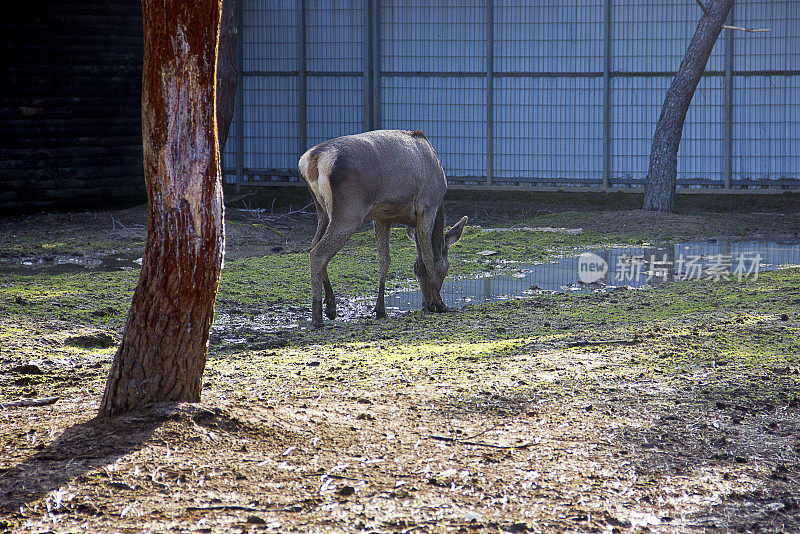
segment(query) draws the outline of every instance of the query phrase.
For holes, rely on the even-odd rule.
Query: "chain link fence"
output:
[[[226,182],[243,185],[300,183],[296,163],[303,151],[326,139],[373,129],[419,129],[425,132],[441,157],[450,184],[470,188],[514,186],[543,187],[585,186],[593,188],[642,187],[646,174],[652,137],[665,93],[679,65],[701,13],[694,0],[647,2],[632,0],[449,0],[433,2],[428,0],[240,0],[242,18],[241,77],[234,123],[223,157]],[[757,34],[723,29],[695,95],[686,122],[679,154],[678,187],[695,189],[760,188],[797,189],[800,185],[800,2],[792,0],[738,0],[728,23],[734,26],[771,29]]]

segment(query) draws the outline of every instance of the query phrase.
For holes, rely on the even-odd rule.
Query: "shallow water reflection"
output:
[[[442,289],[442,297],[447,305],[453,307],[495,300],[518,298],[540,291],[585,293],[610,290],[619,287],[640,288],[670,280],[712,278],[751,278],[764,271],[800,264],[800,244],[749,241],[741,242],[708,241],[660,246],[630,246],[586,250],[601,259],[607,265],[608,271],[593,283],[582,283],[579,274],[580,261],[578,255],[539,264],[519,264],[517,271],[512,275],[507,274],[446,282]],[[401,311],[421,309],[421,296],[418,290],[397,292],[387,295],[386,307]]]
[[[90,271],[98,271],[105,272],[127,270],[139,270],[142,261],[141,254],[115,254],[95,257],[87,256],[56,255],[46,257],[24,258],[0,258],[0,273],[13,274],[28,274],[35,273],[58,274],[72,273]]]
[[[457,308],[469,304],[518,298],[535,294],[540,291],[586,293],[624,288],[640,288],[671,280],[709,278],[751,278],[767,270],[800,265],[800,244],[752,241],[734,242],[712,240],[661,246],[646,245],[589,249],[583,255],[577,254],[544,263],[506,263],[499,255],[476,259],[492,270],[502,265],[504,274],[445,282],[441,295],[448,306]],[[0,273],[60,273],[94,271],[139,270],[142,259],[136,254],[120,254],[96,258],[57,256],[35,260],[0,261]],[[275,331],[308,324],[311,312],[303,307],[289,309],[278,305],[276,309],[265,309],[262,315],[246,318],[236,314],[218,313],[214,328],[218,331],[235,331],[243,327],[258,331]],[[338,320],[347,321],[373,316],[375,294],[357,299],[339,299]],[[386,306],[389,314],[421,309],[421,295],[415,283],[411,289],[386,294]],[[590,283],[582,282],[579,269],[586,264],[586,253],[592,254],[595,262],[608,269]]]

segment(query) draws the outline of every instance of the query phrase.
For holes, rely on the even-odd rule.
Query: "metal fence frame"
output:
[[[626,78],[674,77],[675,72],[631,71],[613,70],[613,0],[604,0],[603,67],[602,71],[570,72],[497,72],[494,65],[495,25],[495,0],[485,0],[486,72],[418,72],[386,71],[381,66],[380,0],[364,0],[361,10],[363,31],[363,71],[312,71],[307,68],[307,0],[296,0],[296,43],[298,66],[297,71],[244,71],[243,37],[238,40],[237,57],[239,69],[233,128],[233,165],[225,164],[224,175],[227,182],[239,186],[293,186],[304,185],[295,169],[247,169],[244,164],[244,123],[246,119],[243,102],[244,79],[262,76],[296,76],[299,131],[296,150],[299,157],[308,147],[307,104],[309,76],[329,76],[358,77],[362,79],[363,131],[381,128],[381,95],[382,79],[388,76],[486,77],[486,132],[487,142],[485,174],[478,180],[450,180],[452,189],[612,191],[635,191],[642,188],[644,180],[631,179],[615,184],[612,178],[612,153],[613,149],[612,122],[614,79]],[[522,185],[500,185],[495,182],[495,80],[506,77],[571,77],[602,78],[602,182],[596,185],[585,182],[570,186],[547,186],[546,181],[522,180]],[[734,139],[733,94],[734,78],[742,76],[800,76],[799,70],[734,70],[734,30],[723,30],[724,66],[723,70],[707,70],[702,77],[722,77],[724,126],[723,152],[724,180],[719,188],[714,181],[708,183],[679,179],[678,193],[754,193],[777,193],[800,190],[800,178],[783,178],[754,181],[748,185],[734,183],[733,174]],[[238,26],[243,34],[243,0],[235,0],[238,4]],[[733,8],[726,24],[733,25],[735,19]]]

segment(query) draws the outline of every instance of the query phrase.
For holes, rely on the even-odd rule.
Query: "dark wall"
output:
[[[90,206],[110,206],[144,200],[140,111],[142,49],[142,23],[140,2],[133,0],[92,0],[52,1],[21,0],[0,23],[0,215],[13,211],[41,209],[74,209]]]

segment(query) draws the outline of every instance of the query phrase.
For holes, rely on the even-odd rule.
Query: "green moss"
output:
[[[245,368],[272,378],[298,373],[313,380],[332,374],[363,385],[396,379],[425,380],[433,373],[438,381],[458,381],[477,370],[512,382],[526,366],[518,362],[540,352],[558,354],[565,372],[541,373],[525,379],[526,387],[544,388],[556,394],[587,395],[602,375],[587,370],[590,361],[605,369],[608,363],[624,353],[627,364],[602,371],[618,375],[621,380],[652,380],[659,376],[682,380],[696,375],[705,379],[712,398],[730,398],[745,395],[741,402],[778,402],[800,384],[798,376],[788,373],[759,380],[765,369],[796,368],[800,361],[800,306],[800,269],[764,273],[757,282],[681,282],[665,284],[649,290],[587,295],[539,295],[529,299],[467,307],[456,313],[436,315],[417,312],[383,321],[367,320],[316,330],[293,331],[287,348],[264,352],[247,352]],[[607,345],[572,346],[573,341],[613,341]],[[305,366],[313,358],[329,364],[311,368]],[[789,314],[790,321],[783,321],[780,314]]]
[[[40,234],[32,235],[20,234],[0,234],[0,251],[9,256],[26,257],[34,257],[42,255],[55,255],[76,256],[80,257],[89,254],[101,254],[120,247],[120,241],[107,240],[89,239],[80,232],[73,232],[73,236],[63,235],[43,241]]]
[[[586,232],[581,235],[567,235],[543,232],[491,232],[468,225],[460,242],[451,248],[449,277],[469,277],[483,274],[489,269],[497,272],[512,271],[521,263],[541,261],[575,252],[583,248],[607,245],[621,240],[592,232]],[[219,297],[223,303],[236,301],[239,307],[262,305],[266,303],[281,303],[304,306],[310,299],[310,277],[307,253],[278,253],[262,257],[227,261],[222,277]],[[378,283],[377,254],[373,232],[360,232],[355,234],[329,264],[328,270],[336,294],[349,298],[375,295]],[[416,256],[416,246],[407,238],[403,229],[396,228],[392,230],[390,248],[391,260],[387,286],[388,290],[417,287],[412,267]],[[477,253],[486,249],[495,250],[498,254],[487,259]]]
[[[14,274],[0,276],[0,304],[7,314],[20,320],[37,320],[56,319],[81,324],[88,324],[113,328],[121,327],[128,309],[138,274],[132,271],[94,273],[86,272],[54,274],[39,273],[30,275]]]
[[[291,373],[320,378],[344,374],[364,383],[388,377],[455,379],[482,366],[499,365],[535,351],[555,351],[565,359],[624,352],[635,372],[676,378],[697,373],[710,377],[709,389],[728,396],[743,384],[758,398],[777,398],[785,388],[797,386],[797,376],[791,373],[769,378],[772,385],[759,383],[764,369],[798,366],[800,327],[800,269],[763,273],[758,281],[676,282],[641,291],[620,291],[589,295],[543,294],[520,300],[473,306],[448,314],[409,313],[383,321],[367,319],[317,330],[291,329],[279,335],[289,343],[286,348],[263,350],[212,347],[211,358],[217,372],[258,373],[265,380]],[[84,327],[121,330],[138,276],[134,271],[51,274],[0,274],[0,339],[27,354],[46,354],[49,350],[36,333],[48,320],[58,319],[78,330]],[[584,248],[655,238],[660,234],[649,229],[615,232],[587,229],[580,235],[515,231],[491,232],[469,225],[460,243],[451,250],[451,276],[474,276],[492,270],[516,269],[515,262],[543,261]],[[307,252],[291,252],[228,261],[223,269],[217,311],[244,318],[260,314],[268,306],[294,307],[305,314],[311,296]],[[377,287],[377,253],[372,232],[358,232],[328,267],[336,293],[346,297],[373,297]],[[401,228],[392,231],[389,288],[416,287],[411,267],[417,252]],[[528,378],[527,382],[557,393],[581,388],[595,380],[583,370],[579,378],[551,375]],[[525,226],[580,226],[591,223],[590,214],[547,214],[514,224]],[[639,340],[633,345],[569,346],[576,340]],[[255,346],[278,335],[249,330],[243,335]],[[488,249],[499,253],[487,259],[476,253]],[[312,357],[325,363],[313,368],[305,365]],[[61,240],[46,245],[58,248],[68,241]]]

